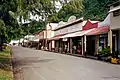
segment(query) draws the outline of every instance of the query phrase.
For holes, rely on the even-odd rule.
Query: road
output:
[[[14,47],[16,46],[12,47],[13,57],[14,74],[15,80],[120,80],[120,65],[116,65],[103,62],[89,59],[78,57],[71,56],[67,55],[50,52],[43,51],[26,48],[20,47]]]

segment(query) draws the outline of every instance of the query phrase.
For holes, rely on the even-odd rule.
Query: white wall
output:
[[[47,38],[51,38],[54,37],[54,31],[50,30],[48,30],[47,33]]]
[[[116,29],[120,28],[120,15],[115,17],[113,17],[113,13],[111,11],[110,15],[111,19],[110,20],[111,23],[110,28],[112,29]]]
[[[60,29],[56,31],[55,30],[55,35],[65,34],[78,31],[82,30],[82,23],[78,23],[73,25],[72,25],[65,28]]]
[[[42,32],[44,32],[44,39],[46,39],[46,30]]]

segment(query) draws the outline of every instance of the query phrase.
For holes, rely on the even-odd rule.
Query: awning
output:
[[[69,34],[63,36],[62,38],[75,37],[86,35],[87,33],[93,30],[94,29],[88,29],[90,30],[86,30],[73,33]]]
[[[100,28],[95,28],[91,31],[86,34],[87,35],[97,35],[107,33],[109,31],[109,27],[98,27]]]
[[[116,7],[110,10],[109,13],[120,9],[120,6]]]

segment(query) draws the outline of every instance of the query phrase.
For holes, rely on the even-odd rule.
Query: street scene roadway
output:
[[[10,47],[12,48],[13,65],[14,71],[14,76],[15,80],[120,80],[120,66],[118,65],[111,64],[103,62],[90,59],[88,59],[80,57],[76,57],[68,55],[55,53],[51,52],[42,51],[33,49],[26,48],[15,46]]]

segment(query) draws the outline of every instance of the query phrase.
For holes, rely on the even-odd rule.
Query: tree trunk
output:
[[[3,42],[3,38],[1,34],[0,36],[0,51],[4,50],[2,48]]]

